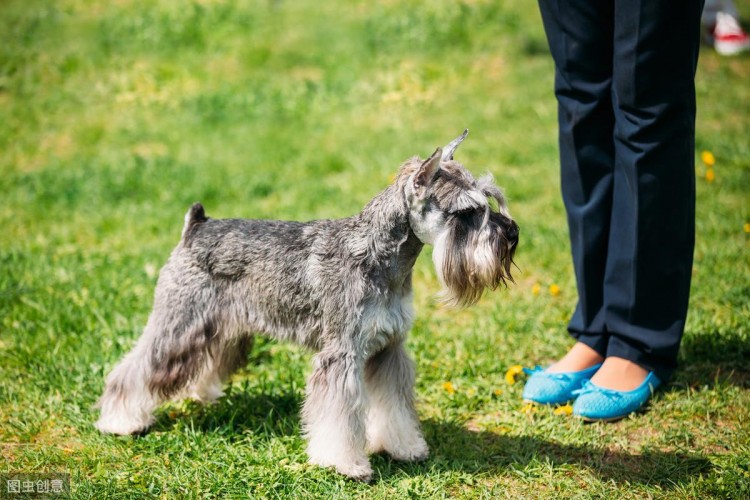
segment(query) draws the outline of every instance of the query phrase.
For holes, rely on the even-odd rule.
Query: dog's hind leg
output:
[[[425,459],[429,452],[427,444],[423,438],[414,404],[414,394],[413,389],[415,378],[414,364],[406,352],[402,341],[386,348],[368,360],[365,370],[365,379],[369,400],[369,407],[367,419],[367,433],[368,451],[373,452],[386,451],[393,459],[405,461],[416,461]]]
[[[150,389],[148,381],[152,376],[154,369],[152,365],[151,346],[154,335],[149,331],[153,324],[149,322],[143,334],[139,339],[136,345],[115,367],[107,376],[105,389],[97,404],[101,414],[95,425],[101,432],[123,435],[138,433],[148,428],[154,422],[153,411],[164,399],[158,392]]]
[[[235,339],[216,345],[211,348],[209,357],[206,362],[202,372],[188,388],[187,397],[203,403],[210,403],[214,402],[224,395],[223,388],[224,382],[237,370],[247,364],[247,355],[253,344],[253,335],[243,334]]]
[[[369,481],[373,473],[365,451],[365,431],[364,420],[366,401],[363,378],[363,362],[350,352],[343,351],[333,352],[322,351],[315,356],[313,372],[308,380],[305,400],[302,412],[303,428],[308,441],[307,452],[311,463],[326,467],[334,467],[340,473],[361,481]]]
[[[202,372],[207,361],[209,345],[216,336],[216,328],[212,321],[200,318],[183,318],[173,310],[162,308],[158,311],[153,312],[141,337],[134,348],[112,371],[107,377],[105,390],[97,405],[101,410],[101,415],[95,425],[102,432],[125,435],[141,432],[154,422],[153,412],[159,404],[184,390],[189,383]]]

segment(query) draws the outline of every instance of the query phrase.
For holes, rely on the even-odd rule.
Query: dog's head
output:
[[[495,289],[502,283],[512,280],[511,269],[520,229],[508,212],[505,197],[489,174],[477,179],[459,163],[453,160],[453,153],[469,132],[465,131],[462,135],[443,148],[439,148],[426,160],[412,159],[403,165],[399,178],[409,210],[409,220],[412,231],[422,243],[434,245],[433,260],[439,278],[444,287],[442,298],[450,304],[469,305],[479,300],[486,289]]]

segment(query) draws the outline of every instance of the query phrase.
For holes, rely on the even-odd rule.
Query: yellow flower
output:
[[[744,224],[743,229],[745,233],[750,233],[750,222]]]
[[[498,388],[493,391],[493,392],[495,396],[498,396],[502,395],[503,391],[500,389]]]
[[[455,392],[455,388],[451,381],[447,381],[442,384],[442,388],[447,392],[450,394],[454,394]]]
[[[570,404],[566,404],[566,405],[556,408],[553,412],[554,415],[571,415],[573,410],[571,405]]]
[[[506,382],[510,385],[514,384],[516,380],[516,376],[523,372],[523,367],[520,365],[514,365],[509,368],[505,374],[505,378]]]
[[[710,183],[714,181],[715,179],[715,174],[713,169],[712,168],[708,168],[706,171],[705,175],[706,181]]]
[[[709,151],[706,150],[701,153],[701,159],[706,166],[711,167],[715,165],[715,158],[713,154]]]
[[[476,390],[473,388],[469,388],[466,392],[467,396],[472,396],[476,394]]]
[[[531,291],[534,296],[538,296],[541,290],[541,286],[537,283],[535,283],[532,287]]]
[[[521,412],[527,414],[527,415],[536,412],[536,406],[532,403],[527,403],[521,408]]]
[[[561,290],[559,286],[555,284],[553,284],[549,287],[549,291],[552,296],[557,296],[560,294]]]

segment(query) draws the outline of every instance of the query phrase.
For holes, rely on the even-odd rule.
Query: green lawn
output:
[[[67,472],[76,498],[348,497],[371,498],[469,497],[749,498],[750,492],[750,57],[723,58],[704,47],[697,75],[699,107],[696,165],[698,192],[697,242],[691,307],[677,374],[643,413],[614,424],[585,425],[550,408],[524,408],[521,402],[522,381],[508,385],[503,375],[512,365],[548,364],[571,344],[563,329],[576,300],[563,206],[559,194],[553,69],[534,2],[474,0],[432,2],[165,0],[4,0],[0,8],[0,472]],[[189,402],[164,406],[152,432],[140,438],[102,436],[95,431],[93,404],[102,390],[104,376],[133,344],[146,321],[158,270],[179,238],[184,213],[193,201],[202,201],[210,216],[306,220],[352,215],[387,184],[403,159],[427,155],[467,127],[472,131],[458,157],[474,173],[492,172],[506,191],[512,212],[522,228],[516,285],[493,293],[469,310],[445,309],[433,299],[439,286],[427,250],[415,267],[417,318],[408,344],[418,364],[418,409],[432,456],[422,464],[404,464],[374,456],[375,483],[357,484],[307,464],[298,415],[311,355],[297,347],[261,340],[219,404],[205,408]],[[714,180],[709,182],[700,155],[705,149],[715,154]]]

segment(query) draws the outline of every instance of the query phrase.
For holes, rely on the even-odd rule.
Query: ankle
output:
[[[559,361],[548,367],[546,371],[552,373],[581,371],[592,367],[603,362],[604,358],[596,351],[583,343],[577,342]]]
[[[602,366],[592,378],[591,382],[600,387],[621,391],[629,391],[635,389],[641,385],[648,375],[649,371],[635,362],[622,358],[612,356],[605,359]]]

